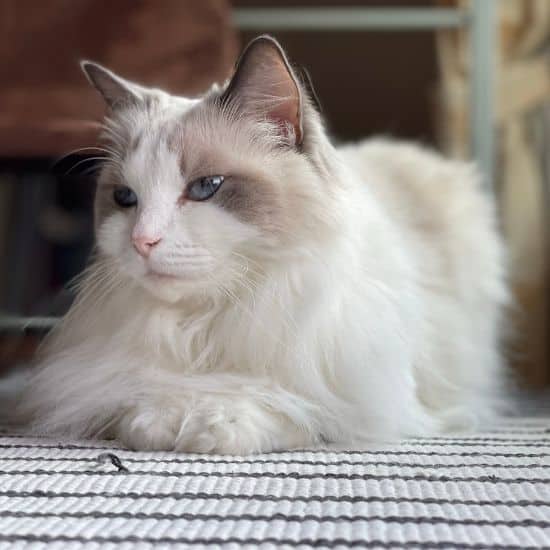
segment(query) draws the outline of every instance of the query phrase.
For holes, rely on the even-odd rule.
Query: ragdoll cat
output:
[[[93,63],[84,62],[82,68],[110,108],[103,135],[108,157],[99,174],[95,210],[97,251],[81,280],[75,304],[46,342],[40,364],[24,396],[21,407],[37,432],[80,437],[116,437],[132,448],[243,454],[329,442],[356,443],[370,439],[432,434],[448,428],[470,426],[492,417],[504,387],[499,345],[503,307],[507,301],[502,244],[497,234],[494,207],[482,191],[473,166],[449,161],[416,146],[375,139],[337,149],[331,144],[308,92],[275,40],[263,35],[247,46],[230,81],[199,98],[189,99],[138,86]]]

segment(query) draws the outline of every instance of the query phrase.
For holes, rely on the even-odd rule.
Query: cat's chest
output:
[[[161,310],[150,312],[144,324],[145,328],[142,334],[138,336],[140,346],[148,358],[148,362],[153,364],[156,368],[160,368],[174,372],[205,372],[222,369],[228,362],[224,348],[219,319],[220,313],[211,309],[189,311]]]

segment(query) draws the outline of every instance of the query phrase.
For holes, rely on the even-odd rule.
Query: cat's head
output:
[[[326,164],[318,150],[327,147],[319,117],[279,44],[270,37],[262,36],[253,41],[242,54],[232,78],[222,87],[215,86],[202,98],[184,98],[136,85],[93,63],[82,62],[83,70],[106,101],[109,111],[105,124],[104,145],[110,156],[100,173],[96,198],[96,239],[100,256],[119,272],[133,278],[162,299],[175,301],[190,293],[215,291],[236,286],[251,273],[275,268],[323,236],[325,226],[330,223],[330,184]]]

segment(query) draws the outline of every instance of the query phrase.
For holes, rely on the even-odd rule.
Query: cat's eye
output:
[[[215,176],[207,176],[199,178],[193,181],[187,186],[186,193],[186,198],[195,201],[203,201],[208,199],[216,193],[224,181],[224,176],[217,175]]]
[[[122,208],[129,208],[137,205],[138,200],[137,196],[133,190],[126,186],[121,185],[117,185],[114,189],[113,194],[113,198],[116,204]]]

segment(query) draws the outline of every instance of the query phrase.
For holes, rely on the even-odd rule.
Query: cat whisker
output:
[[[235,277],[234,281],[250,292],[251,299],[255,300],[255,292],[259,289],[259,284],[255,281],[247,277],[245,281],[239,277]],[[285,322],[288,328],[294,333],[298,328],[297,324],[288,310],[283,305],[280,299],[277,302],[279,308],[285,315]],[[247,265],[243,266],[239,263],[239,267],[243,267],[243,275],[249,272],[261,280],[266,275],[250,268],[248,264],[250,260],[241,254],[234,251],[233,250],[232,255],[245,261]],[[272,295],[274,301],[276,298],[276,293],[274,287]],[[261,268],[260,264],[254,261],[254,264]]]
[[[277,296],[274,288],[271,297],[271,298],[283,315],[281,319],[284,325],[289,331],[290,334],[295,334],[298,330],[298,325],[289,311],[283,304],[280,299],[276,299]],[[259,285],[249,280],[245,281],[236,279],[236,283],[240,285],[250,293],[251,298],[254,302],[254,308],[255,306],[255,293],[259,290]]]
[[[110,157],[103,157],[98,156],[94,157],[88,157],[81,160],[75,164],[70,168],[66,171],[64,175],[67,175],[79,166],[87,162],[98,161],[108,161]]]
[[[65,154],[54,161],[53,166],[54,168],[68,158],[79,153],[90,152],[100,152],[105,153],[109,155],[113,155],[116,154],[115,150],[109,148],[97,146],[89,146],[85,147],[77,148]]]
[[[235,251],[231,251],[231,255],[238,259],[243,260],[248,269],[250,269],[250,265],[252,265],[259,269],[257,270],[259,271],[254,271],[255,274],[262,275],[264,270],[262,265],[255,261]]]
[[[226,286],[220,283],[216,287],[223,292],[233,305],[243,312],[259,326],[262,330],[262,332],[282,348],[290,352],[291,351],[288,345],[274,335],[273,331],[269,330],[261,320],[248,308],[244,304],[234,292]],[[256,309],[254,289],[246,286],[242,281],[237,281],[246,289],[250,292],[250,296],[253,302],[253,308]],[[286,323],[287,329],[293,328]],[[292,329],[290,333],[295,334],[295,333]]]
[[[94,174],[99,171],[102,167],[97,165],[96,166],[92,166],[81,171],[80,174],[80,175],[84,176],[88,176]]]

